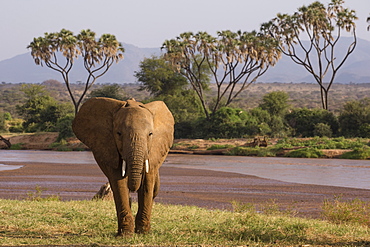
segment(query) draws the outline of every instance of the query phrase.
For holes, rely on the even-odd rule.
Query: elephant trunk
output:
[[[144,155],[135,155],[130,158],[127,166],[128,174],[128,187],[130,191],[137,191],[140,187],[144,171],[144,164],[145,162]]]

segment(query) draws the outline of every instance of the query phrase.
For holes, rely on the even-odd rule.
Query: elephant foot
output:
[[[122,237],[129,237],[133,236],[134,232],[132,231],[118,231],[116,235],[117,238]]]
[[[148,233],[150,230],[150,223],[146,223],[148,224],[136,224],[135,233],[142,234]]]
[[[119,223],[117,235],[116,235],[117,237],[124,236],[129,236],[133,234],[134,232],[134,220],[132,216],[125,216],[127,217],[123,217],[121,222]]]

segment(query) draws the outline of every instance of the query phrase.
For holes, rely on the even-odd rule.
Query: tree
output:
[[[180,138],[189,136],[194,122],[201,116],[202,108],[198,99],[194,91],[188,89],[188,83],[186,78],[178,72],[173,70],[172,66],[162,57],[153,56],[150,58],[145,58],[140,64],[140,70],[135,72],[135,76],[141,84],[139,91],[147,90],[153,96],[155,100],[160,100],[164,101],[174,116],[175,122],[175,132],[176,138]],[[203,81],[207,83],[207,79]]]
[[[7,129],[5,119],[6,121],[5,114],[5,113],[1,111],[0,112],[0,132],[5,132]]]
[[[289,96],[286,92],[280,91],[275,91],[264,95],[262,99],[262,103],[258,106],[262,108],[261,109],[265,110],[270,113],[271,116],[283,116],[286,112],[289,106],[288,102]]]
[[[256,32],[241,32],[221,31],[216,38],[205,32],[199,32],[196,34],[189,32],[180,34],[176,39],[166,40],[163,44],[162,48],[166,51],[164,58],[172,64],[176,70],[186,77],[197,94],[201,102],[204,113],[208,120],[210,117],[209,109],[212,115],[222,106],[227,106],[244,90],[260,76],[265,73],[270,66],[275,64],[280,57],[280,52],[278,49],[276,40]],[[204,78],[202,72],[206,68],[209,70],[217,87],[217,96],[211,110],[209,108],[204,91]]]
[[[121,86],[117,84],[113,84],[109,85],[104,85],[101,87],[97,89],[92,90],[88,97],[90,98],[97,97],[104,97],[111,98],[119,100],[123,100],[126,98],[123,90]]]
[[[151,58],[146,58],[142,61],[141,61],[139,66],[140,70],[135,72],[135,76],[140,83],[141,81],[140,91],[146,90],[152,95],[156,97],[163,95],[173,95],[180,91],[185,89],[188,83],[185,77],[172,69],[172,66],[161,57],[152,56]]]
[[[261,29],[266,35],[270,35],[278,41],[281,52],[289,57],[296,63],[304,67],[312,75],[320,87],[322,106],[323,109],[328,109],[328,94],[338,72],[355,48],[357,43],[354,20],[357,19],[355,11],[343,7],[344,0],[331,0],[327,7],[317,1],[309,5],[298,8],[298,11],[291,15],[287,14],[278,14],[277,17],[262,25]],[[348,47],[343,57],[339,58],[337,55],[336,48],[342,35],[343,30],[347,32],[352,32],[352,36],[353,40]],[[308,38],[308,42],[303,41]]]
[[[211,119],[203,118],[199,119],[199,120],[193,134],[194,134],[196,138],[238,138],[256,134],[258,131],[258,124],[257,119],[252,116],[247,112],[239,108],[222,107],[209,117]]]
[[[285,118],[290,127],[293,128],[293,135],[297,136],[306,137],[312,137],[316,134],[323,133],[325,129],[326,136],[329,132],[328,127],[322,127],[325,125],[330,127],[330,134],[337,134],[339,126],[337,117],[333,113],[323,109],[314,109],[300,108],[296,108],[289,113],[285,115]]]
[[[55,131],[55,126],[59,118],[71,112],[70,104],[60,104],[53,98],[46,91],[43,86],[39,85],[32,85],[23,85],[21,91],[25,93],[26,98],[25,102],[21,105],[17,105],[17,110],[19,114],[23,117],[25,121],[23,124],[24,129],[29,132],[42,131]]]
[[[31,54],[36,64],[41,66],[45,65],[50,68],[61,73],[75,108],[76,114],[83,99],[87,92],[98,78],[102,76],[107,72],[114,62],[119,62],[123,57],[124,50],[121,44],[117,40],[115,36],[110,34],[103,34],[97,41],[95,32],[88,29],[81,31],[78,35],[74,35],[70,30],[63,29],[59,32],[53,33],[45,33],[44,37],[34,38],[27,48],[31,48]],[[78,96],[73,93],[70,86],[70,81],[69,74],[73,66],[75,61],[79,56],[83,56],[83,64],[88,74],[85,83],[84,91]],[[65,58],[62,62],[61,56]]]
[[[370,127],[370,98],[366,98],[359,101],[350,101],[346,103],[343,107],[343,109],[340,113],[339,117],[339,121],[341,130],[341,134],[347,137],[365,137],[369,138],[370,136],[369,125]]]

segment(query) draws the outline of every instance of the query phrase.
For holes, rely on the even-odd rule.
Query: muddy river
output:
[[[370,161],[357,160],[327,159],[308,159],[264,157],[211,156],[195,155],[170,154],[163,166],[172,167],[199,169],[217,171],[230,172],[278,180],[286,182],[291,182],[304,184],[325,185],[354,188],[366,189],[370,189]],[[19,169],[23,169],[18,166],[10,166],[5,162],[29,162],[74,164],[72,163],[86,164],[95,163],[94,159],[91,152],[65,152],[43,151],[30,151],[0,150],[0,170]]]

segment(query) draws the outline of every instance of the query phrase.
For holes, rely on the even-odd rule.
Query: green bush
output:
[[[23,148],[24,143],[18,143],[16,144],[12,144],[10,148],[12,150],[22,150]]]
[[[359,138],[355,139],[346,139],[343,137],[334,138],[318,137],[313,138],[304,139],[294,138],[287,138],[281,139],[277,142],[276,147],[284,148],[301,147],[310,147],[320,149],[350,149],[359,148],[367,145],[367,140]]]
[[[352,101],[348,102],[344,105],[342,110],[339,116],[339,120],[341,128],[341,135],[348,137],[369,137],[370,131],[368,127],[370,123],[370,98],[365,98],[359,101]]]
[[[252,147],[235,147],[227,152],[228,155],[243,156],[249,156],[268,157],[274,157],[277,155],[271,150],[266,148]]]
[[[294,150],[291,151],[286,154],[285,153],[285,157],[303,158],[319,158],[324,156],[323,152],[320,150],[316,148],[312,148],[308,147],[310,148],[305,148]]]
[[[353,149],[355,150],[348,152],[342,154],[340,158],[347,159],[369,159],[370,157],[370,147],[364,146],[362,147],[358,147]]]
[[[238,138],[246,136],[255,135],[259,132],[258,122],[257,119],[252,116],[247,112],[241,109],[237,108],[223,107],[211,115],[210,119],[202,118],[198,119],[194,124],[192,130],[192,138]]]
[[[360,137],[366,138],[370,138],[370,123],[365,123],[361,125],[359,129],[360,135]]]
[[[325,137],[330,137],[332,136],[332,132],[331,128],[328,124],[324,123],[318,123],[314,126],[314,130],[313,132],[314,136]]]
[[[72,122],[74,118],[73,114],[69,114],[57,120],[56,128],[59,133],[59,135],[57,141],[60,141],[67,138],[75,136],[74,135],[72,128]]]
[[[5,120],[5,116],[3,112],[0,112],[0,132],[5,132],[7,130],[6,127]]]
[[[206,149],[209,150],[213,150],[222,149],[226,149],[234,147],[234,145],[228,144],[223,144],[225,145],[219,144],[215,144],[210,147]]]
[[[20,133],[24,132],[23,123],[24,121],[21,119],[15,119],[7,121],[7,125],[9,126],[9,131],[13,133]]]
[[[298,109],[293,109],[293,111],[285,115],[285,118],[290,127],[292,128],[295,136],[312,137],[316,135],[325,136],[320,133],[314,133],[315,131],[319,131],[319,127],[324,127],[316,124],[322,123],[330,127],[331,133],[335,135],[338,131],[339,125],[337,117],[331,112],[326,110],[318,109],[296,108]],[[329,134],[326,126],[325,128],[325,134]]]

